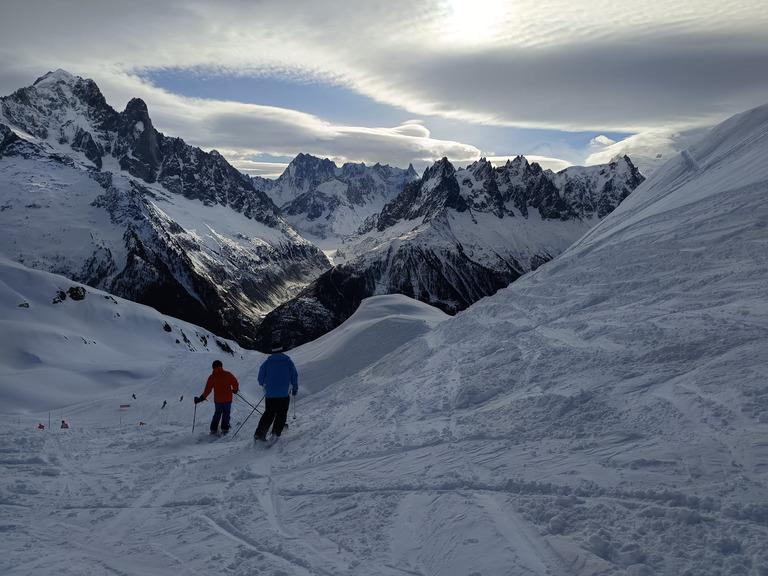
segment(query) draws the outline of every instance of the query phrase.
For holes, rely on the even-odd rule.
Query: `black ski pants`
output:
[[[265,438],[271,425],[272,433],[277,436],[280,436],[285,426],[290,402],[290,396],[285,397],[269,398],[265,398],[265,410],[261,417],[254,435],[257,438]]]

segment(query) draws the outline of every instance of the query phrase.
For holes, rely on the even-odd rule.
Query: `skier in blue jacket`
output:
[[[254,439],[264,441],[271,426],[273,436],[280,437],[286,423],[290,400],[291,389],[294,396],[298,393],[298,373],[294,363],[289,356],[283,353],[283,346],[276,342],[272,347],[272,353],[261,366],[258,375],[258,382],[265,390],[265,409],[254,434]]]

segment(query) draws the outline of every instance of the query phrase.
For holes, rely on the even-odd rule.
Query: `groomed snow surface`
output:
[[[768,108],[760,108],[735,118],[658,171],[605,220],[560,257],[453,318],[399,295],[372,298],[337,331],[291,352],[300,372],[300,390],[283,438],[270,450],[252,445],[256,414],[236,434],[211,442],[207,431],[212,403],[193,405],[216,357],[240,379],[244,399],[234,399],[233,433],[261,397],[255,378],[264,355],[248,351],[223,352],[209,333],[88,288],[84,300],[52,301],[74,284],[0,259],[2,417],[0,421],[0,573],[7,575],[191,574],[266,575],[665,575],[768,574]]]

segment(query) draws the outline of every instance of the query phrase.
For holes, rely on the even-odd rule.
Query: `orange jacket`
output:
[[[239,384],[235,376],[221,367],[216,367],[208,378],[205,389],[201,397],[205,399],[213,389],[215,402],[231,402],[233,398],[233,392],[239,391]]]

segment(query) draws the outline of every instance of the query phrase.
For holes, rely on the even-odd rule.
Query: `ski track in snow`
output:
[[[299,446],[288,437],[270,453],[252,444],[248,434],[207,443],[169,425],[156,436],[141,426],[124,430],[50,430],[21,434],[4,426],[3,446],[19,445],[19,449],[5,448],[1,465],[15,477],[26,478],[9,487],[23,503],[15,524],[3,526],[15,564],[2,566],[6,574],[45,573],[75,574],[84,569],[120,574],[137,573],[142,563],[154,574],[201,573],[214,568],[221,557],[235,557],[230,569],[241,575],[253,570],[294,574],[431,574],[477,560],[464,552],[477,544],[477,539],[464,535],[456,526],[477,524],[472,509],[486,510],[486,522],[504,553],[506,566],[520,566],[522,574],[560,573],[556,570],[541,572],[547,548],[542,542],[528,552],[536,537],[518,521],[505,497],[460,489],[407,490],[386,478],[400,457],[394,452],[293,468],[289,451]],[[337,524],[348,525],[349,541],[328,528]],[[444,508],[465,509],[446,523]],[[354,480],[354,486],[338,485],[340,476]],[[21,457],[28,447],[37,457]],[[457,457],[447,450],[443,454],[449,460]],[[426,450],[446,448],[437,444]]]

